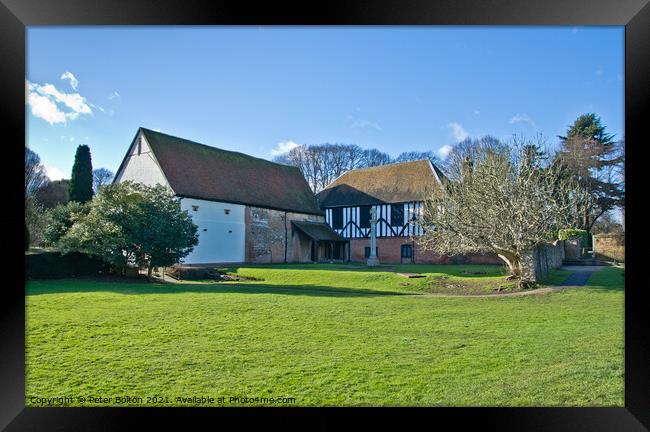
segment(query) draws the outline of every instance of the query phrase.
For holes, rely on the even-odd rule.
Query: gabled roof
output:
[[[206,200],[227,202],[302,213],[322,215],[312,191],[298,168],[275,163],[241,153],[220,149],[144,128],[140,128],[172,190],[179,196]]]
[[[298,221],[292,221],[292,223],[295,227],[314,240],[319,241],[338,241],[343,242],[348,241],[333,230],[328,224],[320,222]]]
[[[441,186],[442,174],[439,169],[428,160],[417,160],[419,161],[406,162],[353,170],[347,172],[331,183],[318,194],[320,208],[347,206],[372,205],[390,203],[398,203],[424,200],[428,192],[432,188]]]

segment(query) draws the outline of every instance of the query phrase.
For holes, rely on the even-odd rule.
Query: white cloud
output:
[[[444,145],[444,146],[437,150],[438,155],[443,159],[447,157],[452,150],[454,148],[450,145]]]
[[[475,115],[479,115],[481,114],[480,110],[474,109],[473,112]]]
[[[301,145],[295,142],[290,140],[285,140],[287,141],[283,141],[279,142],[275,148],[271,150],[271,154],[272,156],[276,156],[284,154]]]
[[[77,93],[67,93],[59,91],[54,85],[50,84],[41,85],[36,83],[32,83],[26,80],[26,103],[31,107],[31,111],[34,116],[42,119],[51,124],[60,123],[65,123],[69,120],[75,120],[82,114],[92,114],[92,110],[84,97]],[[63,107],[67,108],[67,111],[62,110]]]
[[[116,98],[120,98],[121,97],[119,93],[117,91],[113,91],[107,98],[108,100],[112,100]]]
[[[469,136],[468,132],[458,123],[457,122],[453,122],[447,125],[449,126],[447,127],[451,128],[451,133],[455,140],[459,142],[464,140],[465,139]]]
[[[59,180],[70,177],[66,174],[66,173],[59,169],[55,167],[51,166],[47,164],[44,164],[45,169],[46,173],[50,180]]]
[[[77,78],[71,72],[67,71],[61,75],[60,79],[64,80],[67,79],[70,81],[70,85],[74,90],[78,90],[77,89],[79,82]]]
[[[59,110],[56,104],[47,97],[39,95],[34,92],[29,92],[27,99],[27,104],[30,106],[32,115],[36,117],[44,120],[50,124],[61,123],[66,123],[66,118],[65,113]]]
[[[517,114],[511,118],[509,122],[510,124],[521,123],[526,123],[533,127],[533,128],[537,128],[536,124],[535,123],[529,115],[525,114]]]

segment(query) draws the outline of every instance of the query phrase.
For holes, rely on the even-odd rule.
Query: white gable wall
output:
[[[241,205],[187,198],[181,198],[181,208],[188,211],[194,222],[198,227],[199,243],[189,255],[182,260],[186,264],[225,263],[239,263],[245,261],[245,206]],[[193,206],[198,206],[198,210],[194,210]]]
[[[198,227],[199,243],[194,249],[182,262],[188,264],[195,264],[229,262],[245,262],[245,206],[240,205],[186,198],[181,198],[181,208],[188,211],[194,222]],[[115,182],[131,181],[151,186],[160,184],[171,188],[156,160],[144,136],[140,133],[134,141],[130,149],[121,171],[117,173]],[[198,210],[194,211],[192,206],[198,206]]]
[[[121,171],[117,173],[116,182],[120,182],[129,180],[135,182],[151,186],[158,184],[169,187],[169,185],[150,148],[143,135],[139,134],[136,138],[130,150],[125,163]]]

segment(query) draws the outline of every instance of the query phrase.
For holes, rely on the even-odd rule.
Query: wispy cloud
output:
[[[358,118],[353,116],[348,116],[347,121],[352,129],[353,128],[364,129],[369,130],[384,131],[379,123],[375,122],[365,119]]]
[[[287,153],[293,149],[302,145],[291,140],[280,141],[276,146],[276,147],[271,150],[271,155],[274,156],[278,156]]]
[[[479,115],[481,114],[481,111],[477,109],[475,109],[474,108],[473,113],[478,116]]]
[[[74,76],[74,74],[68,71],[66,71],[61,75],[60,79],[65,80],[69,80],[70,86],[76,91],[79,83],[78,79]]]
[[[44,120],[51,124],[60,123],[65,123],[69,120],[74,120],[83,114],[92,114],[92,110],[85,98],[78,93],[66,93],[58,90],[54,85],[50,84],[41,85],[36,83],[32,83],[26,80],[26,103],[30,106],[32,114],[36,117]],[[66,110],[62,110],[65,106]]]
[[[437,154],[443,159],[447,157],[452,150],[454,148],[450,145],[444,145],[444,146],[437,150]]]
[[[107,98],[108,100],[112,100],[121,97],[119,93],[117,91],[113,91]]]
[[[535,123],[529,115],[525,114],[517,114],[511,118],[509,122],[511,124],[522,123],[526,123],[533,127],[533,128],[537,128],[536,124]]]
[[[459,142],[464,140],[465,139],[469,136],[469,133],[464,129],[462,125],[456,122],[451,122],[453,123],[448,124],[448,126],[451,130],[451,134],[455,140]]]

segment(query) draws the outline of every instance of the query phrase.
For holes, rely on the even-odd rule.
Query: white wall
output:
[[[129,180],[151,186],[158,184],[170,187],[156,161],[154,156],[150,149],[146,139],[140,134],[135,140],[129,152],[128,158],[121,171],[117,173],[116,182]]]
[[[198,227],[199,243],[194,249],[182,262],[188,264],[195,264],[229,262],[245,262],[245,206],[240,205],[186,198],[181,198],[181,208],[188,211],[194,222]],[[193,206],[198,206],[198,210],[193,210]],[[229,215],[224,211],[229,209]]]

